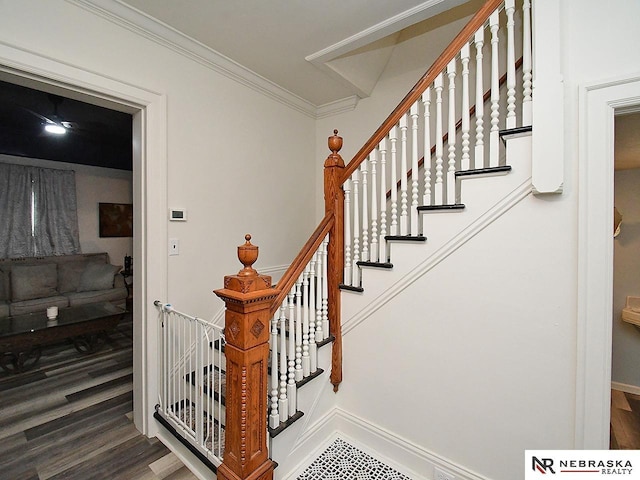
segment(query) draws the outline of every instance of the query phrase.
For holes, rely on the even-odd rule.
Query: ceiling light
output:
[[[47,123],[44,128],[46,132],[53,134],[61,135],[66,133],[66,128],[63,126],[58,124],[52,123]]]

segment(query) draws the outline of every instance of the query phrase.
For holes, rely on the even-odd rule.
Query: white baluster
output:
[[[323,274],[323,290],[322,307],[322,330],[324,333],[324,338],[327,338],[330,334],[328,315],[328,290],[327,271],[328,253],[327,255],[328,247],[328,240],[328,234],[322,244],[323,260],[322,264]]]
[[[295,306],[294,302],[295,294],[295,284],[289,292],[288,297],[289,316],[288,321],[288,331],[289,335],[288,340],[288,366],[287,395],[289,402],[288,407],[288,413],[289,417],[293,416],[297,410],[297,403],[295,377],[296,363],[295,327]]]
[[[515,111],[516,107],[515,89],[516,85],[515,56],[515,36],[514,29],[515,23],[514,19],[515,5],[515,0],[505,0],[505,11],[507,18],[507,79],[506,83],[507,87],[507,104],[506,129],[516,128],[516,115]]]
[[[271,382],[271,412],[269,418],[269,425],[272,429],[278,427],[280,420],[278,410],[278,388],[279,384],[278,379],[278,318],[274,315],[271,324],[271,335],[270,339],[271,355],[271,374],[270,378]]]
[[[323,287],[324,284],[323,279],[323,270],[324,256],[322,250],[322,245],[319,246],[317,253],[317,262],[316,266],[317,276],[316,283],[317,281],[316,298],[316,318],[315,333],[316,341],[321,343],[325,338],[322,326],[323,296],[324,298]]]
[[[387,260],[386,247],[386,242],[385,237],[387,233],[387,223],[386,219],[387,215],[387,199],[386,194],[387,190],[386,183],[386,163],[387,141],[387,136],[379,143],[380,159],[380,230],[379,251],[379,255],[378,257],[380,262],[384,262]]]
[[[496,11],[490,15],[489,21],[491,33],[491,128],[489,136],[489,157],[490,167],[498,167],[499,159],[499,82],[498,45],[499,13]]]
[[[396,145],[397,139],[397,126],[393,126],[391,130],[389,136],[391,147],[391,161],[390,190],[391,194],[390,198],[391,202],[391,213],[390,236],[398,235],[397,206],[397,149]]]
[[[431,151],[430,128],[430,113],[431,93],[431,89],[429,86],[422,95],[422,100],[424,108],[424,139],[423,148],[424,152],[423,169],[424,180],[423,205],[431,205]]]
[[[399,123],[401,134],[401,153],[400,190],[401,194],[400,205],[400,235],[408,235],[408,212],[407,189],[407,178],[408,174],[407,159],[407,139],[408,115],[405,113],[401,118]]]
[[[456,63],[455,58],[447,65],[447,75],[449,80],[448,93],[449,91],[448,104],[448,158],[447,181],[447,204],[456,204],[456,183],[455,174],[456,168],[455,161],[456,125],[455,102],[455,87]]]
[[[345,285],[352,285],[352,273],[351,250],[351,244],[352,240],[351,233],[351,188],[352,184],[351,179],[347,179],[343,184],[344,198],[344,244],[345,242],[344,250],[345,254],[344,273],[344,281]]]
[[[435,132],[436,138],[436,176],[434,189],[435,195],[435,204],[440,205],[446,203],[444,198],[443,177],[443,148],[442,101],[443,79],[442,72],[436,78],[434,82],[434,87],[436,94],[436,128]]]
[[[302,358],[302,292],[303,274],[301,274],[295,284],[295,317],[294,321],[295,327],[295,382],[299,381],[303,379]]]
[[[483,54],[482,50],[484,43],[484,28],[482,27],[475,33],[474,40],[476,51],[476,94],[475,105],[476,127],[476,136],[474,158],[474,169],[484,168],[484,131],[483,120],[484,114],[483,69]]]
[[[523,60],[522,64],[523,74],[523,100],[522,113],[523,117],[522,122],[523,127],[532,125],[532,81],[531,40],[531,5],[530,0],[523,0]]]
[[[377,262],[379,257],[378,248],[378,231],[377,227],[378,223],[378,208],[377,204],[378,200],[377,187],[377,148],[374,148],[370,154],[371,172],[371,242],[369,252],[369,260],[372,262]]]
[[[360,170],[355,170],[351,177],[353,190],[353,241],[352,264],[352,286],[360,286],[360,268],[357,264],[360,259],[360,195],[359,191],[360,179]]]
[[[470,169],[469,140],[470,121],[469,106],[469,73],[470,47],[467,42],[461,49],[462,75],[462,105],[461,140],[462,138],[461,146],[462,150],[461,163],[461,170],[466,170]]]
[[[286,333],[286,298],[280,308],[280,386],[279,409],[280,422],[285,422],[288,418],[288,408],[289,400],[287,394],[287,366]]]
[[[310,262],[305,268],[303,273],[302,294],[304,301],[302,324],[302,369],[303,377],[309,376],[310,372],[309,333],[310,328],[309,324],[310,312],[310,291],[309,287],[310,279]]]
[[[368,204],[368,160],[365,158],[360,166],[362,183],[362,238],[361,261],[369,261],[369,227]]]
[[[412,159],[411,164],[411,187],[411,200],[410,231],[412,236],[416,236],[419,235],[418,223],[418,213],[419,183],[419,169],[418,146],[418,125],[419,105],[416,101],[411,107],[410,111],[412,131],[412,146],[411,155]]]
[[[310,368],[311,373],[317,371],[317,350],[315,330],[316,314],[316,292],[317,288],[316,279],[317,252],[314,254],[310,263],[309,280],[309,316],[310,314],[309,323],[309,346]]]

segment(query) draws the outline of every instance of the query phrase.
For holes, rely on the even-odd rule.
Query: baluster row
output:
[[[361,286],[359,262],[388,262],[385,236],[417,236],[423,233],[418,207],[460,204],[460,195],[456,181],[456,171],[500,166],[501,149],[498,130],[531,125],[532,83],[531,55],[530,0],[524,1],[521,12],[516,15],[515,0],[506,0],[501,8],[491,14],[486,24],[475,33],[421,96],[404,114],[343,185],[345,197],[344,228],[344,284],[357,287]],[[522,82],[518,84],[516,76],[516,54],[522,55]],[[519,46],[515,40],[516,30],[523,32],[523,42]],[[506,82],[502,85],[499,67],[504,64]],[[470,106],[473,95],[475,104]]]
[[[271,322],[270,353],[271,376],[270,381],[270,404],[269,427],[276,428],[297,412],[297,390],[296,383],[317,371],[317,344],[329,337],[328,317],[327,260],[328,236],[322,243],[291,289]]]

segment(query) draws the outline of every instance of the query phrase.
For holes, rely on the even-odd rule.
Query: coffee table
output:
[[[41,312],[0,318],[0,367],[8,373],[21,373],[34,367],[39,361],[42,346],[58,342],[65,339],[70,339],[78,351],[83,354],[95,352],[104,345],[104,340],[108,340],[108,332],[114,329],[124,316],[126,310],[110,303],[103,303],[77,306],[59,309],[58,317],[54,320],[49,320],[45,312]]]

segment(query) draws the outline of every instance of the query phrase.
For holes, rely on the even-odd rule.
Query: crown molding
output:
[[[317,118],[317,106],[298,96],[194,39],[146,14],[123,3],[119,0],[66,0],[67,2],[84,9],[117,25],[186,57],[270,98],[312,118]]]
[[[356,94],[336,101],[321,105],[317,107],[316,118],[320,119],[354,110],[357,105],[359,98]]]

